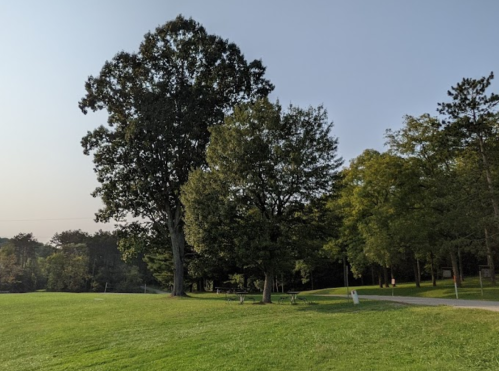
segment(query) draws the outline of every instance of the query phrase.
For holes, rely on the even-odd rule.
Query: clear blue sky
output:
[[[83,155],[79,141],[84,134],[106,121],[103,114],[82,115],[76,104],[84,94],[84,82],[89,75],[97,75],[104,62],[120,51],[135,51],[146,32],[182,14],[203,24],[208,31],[237,43],[248,59],[262,59],[267,68],[267,76],[276,86],[273,96],[286,105],[290,103],[302,106],[324,104],[335,124],[335,134],[340,140],[340,154],[348,161],[368,148],[383,150],[384,130],[400,128],[403,115],[436,114],[437,102],[447,100],[446,91],[464,77],[481,77],[492,71],[499,75],[499,2],[495,0],[466,1],[460,0],[419,1],[381,0],[251,1],[117,0],[57,1],[56,0],[0,1],[0,237],[10,237],[21,232],[33,232],[40,241],[46,242],[57,232],[75,228],[90,232],[100,228],[110,230],[113,225],[96,225],[92,219],[101,202],[89,196],[97,185],[90,158]],[[493,90],[497,93],[498,81],[494,81]]]

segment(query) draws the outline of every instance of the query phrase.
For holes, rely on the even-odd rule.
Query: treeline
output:
[[[92,194],[105,204],[96,214],[97,222],[122,221],[113,241],[112,259],[98,258],[99,235],[54,242],[51,252],[35,248],[28,253],[13,241],[2,247],[2,259],[9,267],[11,286],[21,282],[25,290],[40,287],[59,290],[102,290],[102,285],[116,277],[145,277],[139,263],[145,261],[149,272],[175,296],[183,296],[188,288],[200,290],[228,284],[263,289],[263,303],[271,303],[271,292],[278,289],[323,287],[343,284],[352,272],[358,279],[388,285],[389,277],[408,279],[411,272],[417,283],[425,273],[435,281],[441,267],[451,265],[459,285],[463,271],[476,272],[479,264],[495,269],[499,226],[498,184],[499,176],[497,94],[486,94],[494,74],[477,80],[465,79],[449,91],[449,101],[437,105],[440,116],[407,117],[401,130],[387,132],[388,152],[366,151],[342,170],[332,126],[324,107],[285,107],[268,99],[275,86],[265,77],[265,67],[260,60],[247,61],[238,46],[216,35],[209,34],[200,23],[180,16],[146,34],[135,53],[120,52],[104,64],[98,75],[88,77],[79,107],[84,114],[105,109],[108,115],[107,125],[98,127],[82,138],[83,153],[92,156],[99,185]],[[138,272],[120,262],[120,257],[139,266]]]
[[[435,286],[445,271],[461,285],[465,275],[476,275],[480,272],[494,284],[499,240],[499,115],[497,111],[499,96],[487,91],[494,75],[477,79],[464,79],[448,92],[449,101],[437,105],[439,116],[424,114],[418,117],[406,116],[401,129],[386,132],[387,152],[367,150],[336,174],[335,143],[327,147],[323,136],[311,129],[314,124],[328,133],[327,122],[318,118],[320,109],[310,109],[307,117],[301,109],[292,107],[285,113],[279,105],[262,102],[240,108],[212,133],[207,151],[208,167],[192,172],[182,190],[182,201],[185,208],[185,236],[197,255],[191,264],[202,268],[188,270],[202,277],[240,277],[246,279],[273,281],[275,288],[282,282],[289,288],[316,288],[346,283],[350,273],[358,280],[353,283],[376,283],[387,288],[393,278],[399,281],[414,280],[418,288],[422,279],[431,279]],[[321,182],[331,182],[333,193],[320,192]],[[314,145],[307,145],[307,134],[315,138]],[[317,170],[313,166],[329,167],[330,173]]]
[[[346,256],[356,276],[364,275],[374,268],[381,284],[388,285],[390,273],[396,277],[412,271],[418,287],[422,273],[431,276],[434,284],[441,267],[449,267],[460,286],[464,271],[477,275],[481,264],[494,285],[497,261],[499,222],[498,194],[499,180],[499,116],[497,112],[499,95],[487,92],[493,78],[492,72],[488,77],[477,79],[464,79],[448,92],[450,101],[438,104],[438,117],[425,114],[418,117],[407,116],[401,129],[394,131],[388,130],[386,134],[388,150],[382,153],[368,149],[341,172],[341,189],[329,200],[328,207],[340,216],[339,237],[329,241],[327,247],[336,254]]]
[[[141,260],[137,259],[129,264],[125,263],[118,248],[116,234],[100,231],[92,235],[79,230],[56,233],[48,245],[38,242],[32,233],[21,233],[10,239],[2,238],[0,242],[0,291],[19,292],[26,292],[39,290],[77,292],[90,291],[104,291],[107,285],[109,291],[122,292],[133,292],[138,291],[148,277],[145,265]]]

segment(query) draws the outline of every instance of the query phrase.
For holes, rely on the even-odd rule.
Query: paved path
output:
[[[431,306],[446,305],[461,308],[480,309],[499,312],[499,301],[487,301],[475,300],[453,299],[430,298],[416,297],[394,296],[368,295],[359,295],[360,299],[387,301],[419,305],[426,305]],[[329,295],[327,296],[344,297],[346,295]]]

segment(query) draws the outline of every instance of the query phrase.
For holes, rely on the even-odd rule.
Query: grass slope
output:
[[[32,293],[34,294],[0,294],[0,369],[9,371],[58,370],[316,370],[499,370],[499,352],[497,346],[499,335],[499,316],[492,312],[435,307],[406,306],[394,303],[364,302],[358,306],[339,298],[313,298],[319,305],[260,305],[228,303],[215,294],[195,295],[191,298],[171,299],[165,295],[139,294],[133,295],[97,294]]]
[[[455,299],[455,290],[453,280],[439,280],[436,287],[432,286],[431,282],[422,282],[420,288],[416,288],[414,283],[405,283],[399,284],[392,290],[392,288],[379,288],[379,286],[367,286],[349,287],[349,290],[356,290],[361,295],[387,295],[391,296],[393,291],[394,296],[409,296],[435,298],[446,298]],[[483,281],[483,297],[478,277],[468,277],[463,283],[463,287],[458,289],[458,293],[459,299],[490,300],[499,301],[499,286],[492,286],[489,281]],[[310,293],[319,295],[328,294],[346,295],[346,288],[345,287],[311,291]]]

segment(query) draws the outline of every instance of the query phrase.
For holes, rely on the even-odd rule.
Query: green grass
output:
[[[210,294],[194,295],[190,298],[172,299],[165,295],[141,294],[129,295],[34,293],[32,294],[0,294],[0,370],[12,371],[51,370],[336,370],[499,370],[499,352],[496,347],[499,336],[499,316],[494,312],[436,307],[406,306],[402,304],[364,301],[358,307],[341,298],[313,297],[317,305],[260,305],[227,303],[221,295]]]
[[[436,287],[432,286],[431,282],[422,282],[420,288],[416,288],[414,283],[406,283],[398,284],[393,290],[394,296],[409,296],[435,298],[455,298],[455,290],[453,280],[439,280]],[[483,281],[483,297],[480,287],[479,277],[468,277],[463,283],[463,287],[458,289],[458,294],[460,299],[488,300],[494,300],[499,301],[499,286],[492,286],[489,281]],[[392,296],[392,288],[379,288],[379,286],[359,286],[357,287],[350,287],[349,290],[356,290],[361,295],[383,295]],[[326,294],[331,294],[346,295],[346,288],[336,288],[312,291],[311,293],[319,295]]]

